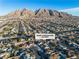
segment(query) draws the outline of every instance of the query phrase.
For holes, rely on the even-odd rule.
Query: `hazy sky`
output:
[[[53,9],[57,10],[61,10],[69,13],[74,15],[78,15],[79,17],[79,0],[0,0],[0,15],[4,15],[12,11],[15,11],[17,9],[27,8],[28,9],[35,10],[41,8]]]

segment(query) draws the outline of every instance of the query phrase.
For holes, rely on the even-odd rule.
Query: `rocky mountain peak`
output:
[[[41,17],[50,16],[48,9],[39,9],[35,11],[35,15],[38,16],[43,16]]]
[[[19,10],[17,10],[8,14],[8,16],[16,17],[25,16],[30,17],[28,16],[33,16],[34,14],[35,13],[29,10],[24,8],[25,9]]]
[[[71,15],[64,12],[60,12],[55,10],[47,9],[39,9],[35,11],[35,15],[37,16],[44,17],[54,17],[52,16],[57,17],[63,17],[61,18],[66,17],[70,17]]]

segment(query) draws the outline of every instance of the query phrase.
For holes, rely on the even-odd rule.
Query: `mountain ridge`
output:
[[[17,17],[22,16],[28,16],[32,17],[30,16],[35,17],[33,16],[38,17],[54,17],[52,16],[61,17],[71,17],[72,15],[64,12],[60,12],[56,10],[48,9],[38,9],[34,11],[26,9],[25,7],[24,9],[20,10],[16,10],[10,13],[9,13],[6,15],[4,16],[12,16],[16,17],[19,16]]]

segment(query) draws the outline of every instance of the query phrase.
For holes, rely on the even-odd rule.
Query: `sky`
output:
[[[24,8],[32,10],[36,10],[40,8],[44,8],[49,9],[61,11],[70,13],[71,14],[77,16],[79,16],[79,0],[0,0],[0,15],[4,15],[11,12],[16,10],[19,9],[23,9]]]

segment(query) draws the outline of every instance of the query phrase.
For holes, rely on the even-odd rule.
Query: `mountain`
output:
[[[18,17],[25,16],[29,18],[30,17],[45,17],[49,18],[50,17],[61,18],[65,18],[72,17],[72,15],[70,14],[68,14],[64,12],[60,12],[55,10],[47,9],[39,9],[33,12],[34,11],[29,10],[24,8],[25,9],[19,10],[15,10],[17,11],[12,12],[5,16],[12,17]]]
[[[63,18],[68,17],[73,16],[64,12],[59,12],[55,10],[47,9],[39,9],[35,11],[35,15],[39,17],[54,17],[52,16],[57,17],[65,17]]]
[[[30,10],[24,8],[23,10],[17,10],[8,14],[7,16],[8,16],[11,17],[9,16],[16,17],[25,16],[30,17],[34,15],[34,14],[35,13]]]
[[[38,9],[40,10],[36,10],[35,13],[36,16],[45,17],[47,16],[48,18],[50,15],[50,14],[48,10],[46,9]]]

